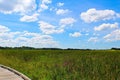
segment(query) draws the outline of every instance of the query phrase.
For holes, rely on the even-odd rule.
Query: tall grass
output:
[[[0,50],[0,64],[2,64],[13,68],[23,73],[29,77],[33,80],[120,80],[120,51],[106,50],[98,50],[90,51],[72,50]]]

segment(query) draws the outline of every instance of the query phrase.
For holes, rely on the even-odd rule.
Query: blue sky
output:
[[[23,46],[38,47],[36,48],[48,47],[69,48],[82,48],[103,49],[108,49],[112,47],[120,47],[120,9],[119,11],[120,5],[120,0],[76,0],[78,1],[72,0],[10,0],[12,1],[6,0],[0,0],[0,46],[16,47]]]

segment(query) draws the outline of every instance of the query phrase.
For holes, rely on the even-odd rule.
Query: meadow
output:
[[[8,66],[17,70],[23,73],[33,80],[120,80],[120,50],[21,50],[17,49],[15,50],[0,50],[0,64],[2,64]]]

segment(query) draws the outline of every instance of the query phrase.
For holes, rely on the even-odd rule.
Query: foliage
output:
[[[5,49],[7,50],[0,50],[0,64],[2,64],[13,68],[23,73],[29,77],[33,80],[120,80],[120,51],[118,50],[24,50],[14,49],[10,50]]]

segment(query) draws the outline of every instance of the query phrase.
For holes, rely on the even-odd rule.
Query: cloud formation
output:
[[[75,33],[70,33],[69,36],[74,37],[80,37],[82,34],[79,32],[73,32]]]
[[[67,9],[58,9],[56,12],[57,15],[61,15],[66,14],[70,11]]]
[[[2,25],[0,25],[0,33],[2,33],[10,31],[10,29]]]
[[[111,32],[111,33],[106,35],[105,37],[104,35],[104,39],[109,42],[116,41],[120,41],[120,29],[117,29]]]
[[[1,13],[10,14],[15,12],[16,13],[25,13],[33,10],[37,7],[36,6],[35,0],[9,0],[11,1],[5,0],[1,0],[0,3],[0,11]],[[7,2],[6,3],[6,1],[7,1]]]
[[[39,21],[40,30],[45,34],[51,34],[56,33],[60,33],[64,32],[64,29],[60,28],[58,28],[55,26],[43,21]]]
[[[97,10],[94,8],[92,8],[86,11],[87,12],[82,12],[80,15],[81,19],[87,23],[96,22],[102,20],[107,20],[114,19],[118,17],[120,17],[120,14],[119,14],[112,10]]]
[[[5,46],[12,47],[27,46],[40,48],[38,47],[58,47],[59,45],[57,41],[54,41],[52,36],[48,35],[42,35],[38,33],[32,33],[27,31],[21,32],[17,31],[19,32],[15,31],[17,32],[11,32],[9,28],[4,26],[0,25],[0,30],[2,30],[2,32],[0,32],[0,46],[4,46],[5,48]]]
[[[41,2],[39,12],[44,11],[42,10],[47,10],[48,8],[48,4],[51,4],[52,2],[52,0],[41,0]]]
[[[99,41],[98,37],[92,37],[88,39],[88,42],[98,42]]]
[[[60,2],[58,3],[57,4],[58,7],[64,6],[64,3]]]
[[[64,18],[60,20],[59,24],[63,27],[68,26],[66,25],[71,25],[72,26],[74,22],[75,24],[76,20],[74,18],[68,17],[69,18]]]
[[[33,22],[38,20],[39,13],[38,15],[38,13],[34,13],[34,14],[30,16],[28,15],[24,15],[21,19],[20,17],[20,21],[25,22]]]
[[[110,29],[114,29],[118,28],[119,24],[116,22],[112,24],[108,23],[104,23],[98,26],[94,27],[95,32],[96,31],[100,31]]]

